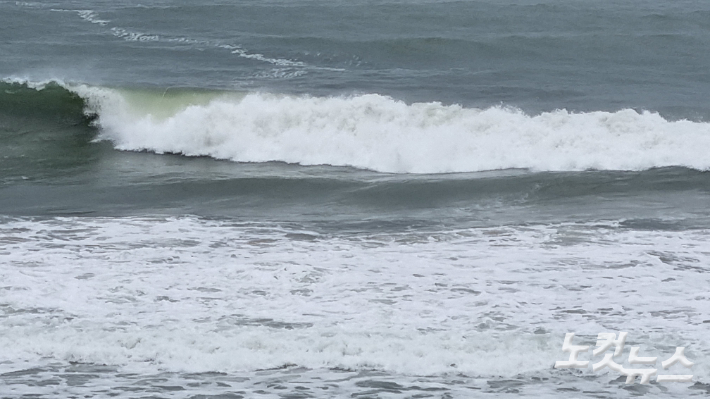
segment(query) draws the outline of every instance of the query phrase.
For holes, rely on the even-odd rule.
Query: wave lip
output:
[[[319,97],[174,89],[166,90],[128,90],[76,84],[57,83],[84,99],[87,114],[96,114],[95,122],[100,128],[99,139],[109,140],[120,150],[204,156],[240,162],[261,162],[280,161],[293,164],[346,166],[390,173],[438,173],[471,172],[519,168],[537,171],[642,170],[659,167],[679,166],[700,170],[709,170],[710,124],[685,120],[668,121],[657,113],[627,109],[614,112],[573,113],[563,109],[531,116],[518,109],[497,106],[485,109],[467,108],[434,102],[408,104],[386,96],[371,94],[346,97]],[[24,84],[42,91],[48,82],[35,83],[13,80],[14,84]]]

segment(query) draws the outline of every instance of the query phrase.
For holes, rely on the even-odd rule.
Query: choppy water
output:
[[[460,1],[207,1],[199,3],[149,0],[140,4],[122,1],[0,2],[0,397],[282,397],[550,397],[707,396],[710,389],[709,343],[710,159],[709,89],[710,5],[699,1],[654,2]],[[595,346],[597,333],[629,331],[622,364],[633,346],[641,346],[641,356],[658,356],[659,374],[694,374],[692,383],[627,384],[618,373],[553,369],[554,362],[569,357],[561,351],[565,333],[576,332],[575,344]],[[660,363],[682,345],[694,366],[662,370]]]

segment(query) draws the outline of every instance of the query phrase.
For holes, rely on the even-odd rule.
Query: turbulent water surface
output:
[[[0,2],[0,397],[303,398],[635,397],[704,397],[710,394],[710,121],[710,4],[702,1],[468,1],[402,0],[370,1],[90,1]],[[618,371],[591,369],[604,356],[591,354],[601,332],[629,332],[623,352],[613,359],[626,368],[657,368],[658,374],[693,375],[691,382],[628,383]],[[590,345],[578,358],[591,361],[587,369],[554,369],[555,361],[569,359],[562,347],[565,334],[575,332],[574,345]],[[680,346],[694,366],[661,367]],[[655,366],[629,363],[630,347],[640,347],[639,357],[659,357]]]

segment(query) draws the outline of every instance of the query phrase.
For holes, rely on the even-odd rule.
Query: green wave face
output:
[[[128,111],[135,116],[145,116],[150,115],[153,120],[160,121],[169,118],[191,106],[203,106],[207,105],[214,100],[220,98],[228,98],[234,100],[238,100],[244,97],[242,93],[189,88],[142,89],[136,89],[116,88],[118,89],[110,89],[123,100]]]
[[[76,168],[86,167],[96,161],[102,151],[110,151],[110,144],[95,142],[99,132],[96,122],[101,107],[107,106],[99,100],[80,96],[71,85],[57,82],[43,83],[9,82],[0,82],[0,160],[0,182],[43,179],[74,172]],[[147,116],[156,121],[164,120],[192,105],[205,105],[216,98],[228,95],[222,92],[181,88],[139,89],[116,88],[106,90],[122,100],[127,112],[139,117]],[[228,96],[240,96],[231,92]]]
[[[4,182],[20,179],[35,179],[63,173],[91,162],[93,149],[91,143],[97,132],[96,128],[92,126],[93,115],[85,113],[84,99],[55,83],[51,83],[42,88],[34,89],[25,84],[0,82],[0,160],[0,179]]]
[[[3,118],[3,122],[10,118],[15,121],[30,123],[40,120],[67,125],[77,125],[90,123],[91,117],[84,113],[85,102],[82,98],[59,84],[53,82],[34,88],[25,83],[0,82],[0,114]],[[4,129],[13,126],[3,123]],[[18,129],[23,125],[16,125]]]

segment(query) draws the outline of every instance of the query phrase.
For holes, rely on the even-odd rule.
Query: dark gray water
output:
[[[710,106],[710,4],[699,1],[622,2],[590,1],[165,1],[0,1],[0,397],[272,397],[276,398],[387,397],[682,397],[707,395],[710,372],[708,265],[710,250]],[[693,374],[692,383],[627,384],[619,372],[553,369],[554,362],[569,357],[561,350],[565,333],[576,332],[575,344],[595,346],[597,333],[629,331],[624,357],[614,359],[628,369],[628,346],[641,346],[641,356],[658,356],[658,374]],[[684,347],[693,367],[661,368],[677,347]],[[580,359],[600,361],[588,351]]]

